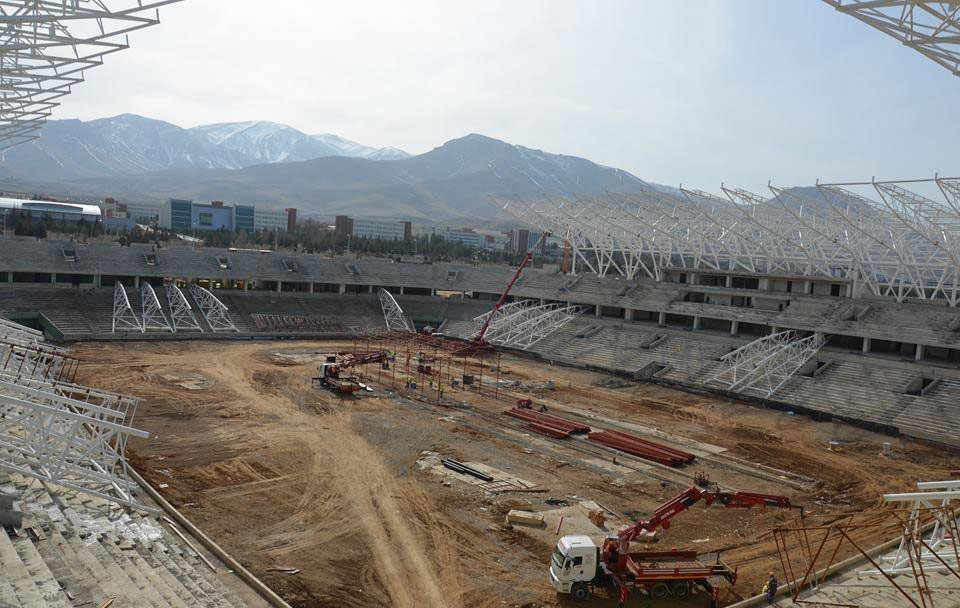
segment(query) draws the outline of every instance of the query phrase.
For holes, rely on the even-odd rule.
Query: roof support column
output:
[[[658,325],[663,328],[666,324],[666,312],[662,311],[658,313]]]
[[[731,326],[730,333],[733,337],[734,336],[738,335],[739,327],[739,321],[737,320],[731,320]]]
[[[313,282],[309,282],[311,283],[308,283],[308,293],[313,294],[314,292],[314,288],[315,284]]]
[[[279,281],[278,279],[276,287],[276,292],[280,293],[282,290],[282,281]]]
[[[51,273],[50,278],[51,276],[50,281],[52,283],[56,283],[57,278],[57,274],[55,273]]]
[[[732,288],[733,284],[733,279],[732,275],[726,275],[725,280],[726,281],[725,286],[728,288]]]
[[[633,309],[628,308],[624,308],[624,320],[628,321],[632,321],[634,316],[634,312]]]
[[[694,316],[693,318],[693,322],[692,329],[696,330],[700,329],[701,323],[701,317],[699,316]]]
[[[922,360],[924,357],[924,344],[917,344],[915,354],[915,360],[918,361]]]
[[[863,340],[862,352],[865,353],[869,353],[871,348],[871,338],[869,337],[864,337]]]
[[[339,284],[339,286],[338,293],[341,295],[345,293],[346,291],[346,285],[344,284]]]
[[[594,314],[597,318],[601,316],[601,306],[599,305],[595,305],[594,308]]]

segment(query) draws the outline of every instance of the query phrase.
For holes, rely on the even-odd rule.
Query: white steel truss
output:
[[[210,326],[213,332],[224,331],[239,331],[230,317],[228,311],[228,307],[206,289],[191,283],[190,288],[191,294],[198,305],[202,314]]]
[[[584,312],[587,308],[554,303],[539,305],[534,300],[521,300],[501,307],[489,325],[483,339],[490,343],[520,349],[528,349],[541,340],[565,325]],[[471,337],[476,337],[491,311],[475,318],[476,330]]]
[[[904,45],[915,50],[948,70],[955,75],[960,75],[960,2],[954,1],[904,0],[823,0],[839,11],[849,15],[894,38]]]
[[[95,496],[125,506],[152,511],[137,502],[132,494],[137,485],[129,477],[124,451],[129,437],[149,438],[149,434],[132,426],[139,399],[81,386],[62,380],[66,351],[41,343],[32,347],[0,345],[0,469],[20,474]],[[26,328],[18,329],[3,322],[0,332],[9,337],[36,335]],[[30,348],[36,365],[23,365],[31,356],[23,350]],[[36,356],[39,352],[46,363],[37,363]],[[19,351],[19,356],[11,356],[9,350]]]
[[[960,480],[944,481],[918,482],[919,492],[884,495],[884,502],[902,507],[909,504],[911,512],[904,522],[902,539],[896,553],[882,557],[880,568],[888,574],[923,572],[954,570],[960,568],[960,493]],[[924,530],[929,521],[933,526]],[[877,569],[864,573],[878,573]]]
[[[152,2],[140,0],[0,0],[0,151],[37,138],[40,129],[59,103],[58,99],[70,93],[72,86],[83,81],[85,70],[102,64],[104,56],[128,48],[128,33],[159,23],[159,7],[180,0],[157,0]]]
[[[391,293],[382,287],[379,291],[379,296],[387,329],[393,331],[397,331],[413,333],[414,329],[404,315],[403,311]]]
[[[116,332],[118,328],[122,329],[129,329],[143,332],[144,329],[140,322],[131,305],[125,289],[122,284],[118,281],[115,286],[114,293],[113,313],[112,322],[112,332]]]
[[[530,225],[567,240],[573,253],[573,271],[588,271],[598,276],[619,275],[629,280],[644,277],[663,281],[667,272],[775,275],[835,281],[848,284],[851,296],[881,296],[903,301],[909,298],[942,300],[953,306],[960,304],[960,178],[936,178],[927,180],[825,184],[803,189],[770,186],[771,195],[763,196],[739,188],[721,187],[722,197],[684,187],[673,193],[650,188],[634,194],[610,194],[594,198],[496,201],[504,210]],[[932,187],[934,198],[915,193],[910,187]],[[876,200],[857,193],[854,188],[873,190]]]
[[[171,313],[171,322],[173,331],[198,331],[203,333],[202,327],[194,314],[191,306],[179,287],[172,283],[167,283],[164,287]]]
[[[173,332],[175,331],[168,321],[163,311],[160,303],[153,288],[149,283],[144,281],[141,285],[141,326],[144,331],[155,329]]]
[[[785,331],[760,338],[724,355],[721,359],[721,369],[706,381],[706,384],[720,385],[727,390],[769,398],[778,390],[806,363],[818,352],[825,342],[823,334],[815,334],[804,337],[797,331]]]

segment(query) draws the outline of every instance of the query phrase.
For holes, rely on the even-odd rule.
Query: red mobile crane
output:
[[[472,338],[467,346],[456,353],[459,354],[464,354],[476,352],[484,349],[489,346],[484,337],[489,326],[496,314],[506,301],[512,288],[522,273],[525,268],[533,259],[533,252],[540,247],[546,238],[550,236],[550,232],[543,232],[534,246],[528,250],[508,284],[484,322],[479,332]]]
[[[618,592],[621,605],[625,602],[631,591],[643,592],[654,598],[674,597],[683,599],[697,586],[704,588],[716,602],[718,590],[709,580],[713,577],[720,577],[734,584],[738,573],[717,558],[716,563],[706,564],[699,561],[694,551],[630,552],[630,542],[644,532],[651,532],[659,528],[669,528],[672,518],[701,501],[708,507],[715,504],[728,508],[774,507],[784,509],[795,508],[786,497],[746,492],[711,491],[692,486],[656,509],[649,519],[640,520],[604,541],[601,547],[597,547],[589,536],[565,536],[559,540],[551,560],[550,573],[551,582],[558,592],[571,595],[576,599],[584,600],[589,597],[591,588],[613,586]]]
[[[357,365],[375,362],[379,363],[387,359],[387,351],[366,351],[364,352],[341,352],[328,356],[326,361],[320,369],[322,375],[312,378],[313,383],[319,383],[323,386],[339,393],[350,394],[360,390],[359,378],[345,371]]]

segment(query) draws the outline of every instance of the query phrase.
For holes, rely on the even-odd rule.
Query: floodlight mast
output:
[[[543,242],[551,233],[544,231],[541,235],[534,247],[527,251],[526,254],[489,315],[487,317],[483,325],[473,341],[480,346],[485,345],[484,337],[491,322],[500,308],[506,300],[513,286],[520,276],[525,267],[533,260],[533,251],[540,247]]]

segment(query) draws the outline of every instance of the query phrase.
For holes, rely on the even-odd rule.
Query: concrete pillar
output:
[[[282,292],[282,281],[277,281],[276,292]]]
[[[436,288],[431,288],[430,291],[430,295],[435,297],[436,295]]]
[[[777,326],[773,325],[772,327],[771,325],[771,330],[770,332],[771,334],[775,334],[779,332],[779,328]]]
[[[866,336],[863,340],[862,352],[864,353],[868,353],[870,352],[871,344],[871,338],[867,337]]]
[[[625,308],[624,311],[624,320],[628,321],[632,321],[633,319],[633,309]]]
[[[666,325],[666,314],[664,311],[660,311],[662,312],[659,312],[658,321],[658,325],[662,327]]]
[[[700,329],[701,323],[701,318],[698,316],[694,316],[693,320],[693,324],[692,329],[696,330]]]
[[[923,359],[924,357],[924,345],[920,344],[916,344],[915,360],[919,361]]]
[[[52,283],[56,283],[57,275],[56,273],[51,273],[51,278],[50,282]]]
[[[401,285],[399,288],[399,295],[404,295],[404,286]]]
[[[769,291],[770,287],[769,278],[764,277],[759,279],[758,289],[764,291]]]
[[[699,275],[695,273],[690,273],[689,278],[690,276],[690,281],[689,281],[691,285],[697,285],[699,280]]]
[[[846,286],[846,287],[845,291],[846,297],[851,298],[853,297],[853,288],[854,288],[852,283],[851,283]]]
[[[140,285],[140,280],[139,276],[135,276],[134,279],[134,287],[138,289],[139,289]]]
[[[101,274],[97,274],[95,275],[94,276],[94,286],[98,288],[102,286],[102,276]],[[12,274],[11,277],[12,279]]]
[[[730,334],[735,337],[738,333],[739,327],[739,321],[737,320],[732,320],[731,323],[731,327]]]
[[[308,293],[313,294],[314,292],[314,283],[312,282],[311,281],[308,285]]]
[[[732,275],[727,275],[725,278],[726,282],[725,284],[727,288],[731,288],[732,287],[733,279]]]
[[[541,306],[542,306],[546,304],[546,302],[545,298],[540,298],[539,302]]]
[[[803,293],[806,294],[811,294],[812,292],[812,285],[813,285],[811,281],[804,281],[803,284]]]
[[[596,317],[600,317],[601,315],[601,306],[599,305],[595,305],[595,309],[594,313]]]
[[[342,295],[343,294],[346,292],[346,285],[344,284],[339,284],[339,289],[338,293]]]
[[[249,290],[250,280],[244,280],[243,283],[243,291],[247,291]]]

